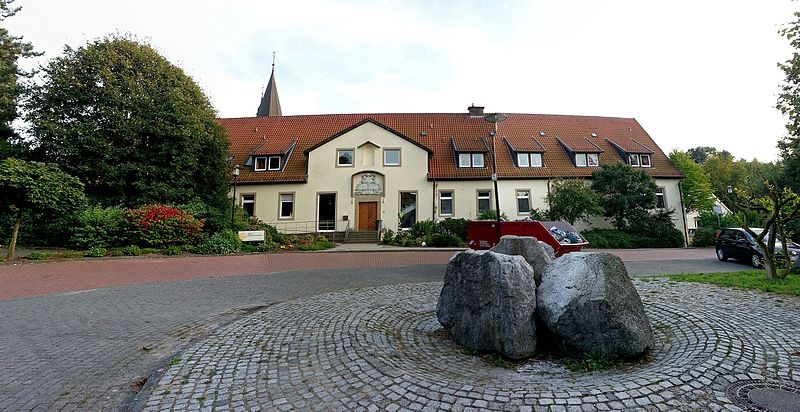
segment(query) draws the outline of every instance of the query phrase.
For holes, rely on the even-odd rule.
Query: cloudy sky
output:
[[[665,151],[704,145],[728,150],[738,157],[771,161],[777,157],[776,141],[784,134],[785,121],[773,107],[782,75],[776,64],[789,58],[792,50],[777,32],[800,6],[788,0],[692,0],[646,1],[639,0],[465,1],[419,0],[397,1],[183,1],[17,0],[24,10],[6,22],[12,33],[23,36],[46,54],[32,65],[60,55],[65,45],[77,47],[110,33],[130,33],[152,45],[201,84],[222,117],[254,116],[270,71],[273,50],[277,52],[276,77],[284,115],[330,113],[421,112],[465,112],[470,103],[486,106],[487,111],[635,117]]]

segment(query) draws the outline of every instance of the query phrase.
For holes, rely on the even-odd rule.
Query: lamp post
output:
[[[236,193],[238,177],[240,172],[239,165],[236,165],[232,172],[234,185],[233,183],[233,197],[231,217],[231,230],[235,229],[234,228],[234,222],[236,202]]]
[[[484,120],[494,125],[494,129],[493,133],[490,133],[491,141],[492,165],[492,173],[491,178],[493,182],[495,198],[495,205],[498,242],[501,235],[500,223],[501,221],[501,215],[499,201],[499,195],[497,177],[496,155],[495,142],[499,123],[507,119],[507,115],[500,113],[493,113],[495,114],[490,114],[484,117]]]

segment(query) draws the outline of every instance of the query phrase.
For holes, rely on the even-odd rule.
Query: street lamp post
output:
[[[484,120],[494,125],[494,129],[493,133],[490,133],[491,141],[492,165],[492,173],[491,178],[493,182],[494,190],[497,232],[499,241],[501,234],[500,224],[501,220],[501,215],[499,201],[499,197],[496,158],[496,153],[495,142],[499,123],[507,119],[507,115],[500,113],[493,113],[495,114],[490,114],[484,117]]]
[[[232,172],[234,185],[233,183],[233,197],[231,217],[231,230],[235,229],[234,228],[234,222],[236,202],[236,193],[238,177],[240,172],[239,165],[236,165]]]

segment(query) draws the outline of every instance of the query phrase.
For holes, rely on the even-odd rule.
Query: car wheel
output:
[[[751,265],[756,268],[761,268],[763,265],[763,259],[757,254],[755,253],[751,255]]]
[[[719,260],[724,262],[728,260],[728,258],[725,253],[723,249],[719,247],[717,247],[716,250],[716,254]]]

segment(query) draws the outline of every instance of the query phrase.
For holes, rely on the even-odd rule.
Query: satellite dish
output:
[[[503,121],[507,119],[507,115],[500,113],[493,113],[495,114],[490,114],[484,117],[484,120],[491,123],[498,123]]]

